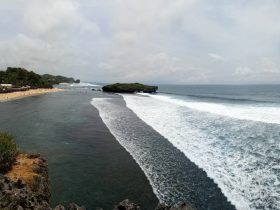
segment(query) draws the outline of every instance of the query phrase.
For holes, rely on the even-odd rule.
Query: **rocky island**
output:
[[[134,93],[138,92],[149,93],[157,93],[155,92],[159,89],[158,88],[157,86],[151,86],[138,83],[117,83],[113,84],[107,85],[102,88],[104,92],[122,93]]]

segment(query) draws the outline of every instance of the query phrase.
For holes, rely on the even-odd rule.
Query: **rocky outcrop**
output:
[[[0,209],[9,210],[20,210],[24,209],[29,210],[51,210],[49,203],[51,194],[50,193],[50,186],[48,178],[48,170],[46,161],[38,155],[30,154],[19,154],[16,159],[15,163],[10,171],[4,175],[0,175]]]
[[[194,210],[191,206],[183,202],[184,203],[180,203],[174,206],[170,206],[163,204],[159,204],[155,210]]]
[[[118,204],[114,209],[115,210],[141,210],[141,209],[140,205],[136,204],[132,202],[127,199],[123,201]]]
[[[116,84],[107,85],[102,88],[104,92],[122,93],[132,93],[139,92],[150,93],[154,93],[157,91],[158,87],[156,86],[151,86],[138,83],[114,83]]]
[[[127,199],[118,204],[114,209],[115,210],[141,210],[141,206],[132,202]],[[193,208],[185,203],[179,203],[178,205],[174,206],[170,206],[163,204],[159,204],[156,208],[155,210],[194,210]]]
[[[34,191],[24,183],[20,180],[16,181],[17,182],[12,181],[8,178],[2,175],[0,175],[0,209],[7,210],[51,210],[51,209],[48,202],[49,198],[48,198],[43,194]]]
[[[76,204],[73,203],[69,204],[69,205],[65,207],[61,205],[56,206],[53,210],[87,210],[83,207],[81,207]]]
[[[0,209],[3,210],[52,210],[52,209],[49,203],[51,198],[50,185],[48,177],[48,169],[46,160],[37,154],[24,154],[22,153],[17,156],[15,163],[9,171],[4,175],[0,173]],[[75,204],[70,204],[66,207],[60,205],[54,208],[54,210],[84,210],[86,209]]]

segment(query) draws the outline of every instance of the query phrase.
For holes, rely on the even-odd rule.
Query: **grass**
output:
[[[0,173],[4,173],[8,171],[13,163],[18,152],[17,150],[17,146],[12,136],[6,133],[4,133],[0,132]]]

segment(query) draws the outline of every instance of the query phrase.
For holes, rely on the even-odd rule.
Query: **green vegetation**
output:
[[[80,83],[80,80],[75,80],[75,79],[71,77],[69,78],[62,76],[58,75],[58,76],[51,75],[49,74],[45,74],[41,76],[43,77],[43,79],[49,83],[52,84],[67,83]]]
[[[6,71],[0,71],[0,84],[11,84],[17,87],[29,86],[32,88],[52,88],[53,85],[58,84],[64,82],[70,83],[79,82],[79,80],[74,80],[73,78],[69,78],[61,76],[55,76],[47,74],[43,75],[40,75],[22,68],[16,68],[8,67]]]
[[[17,154],[18,153],[16,144],[13,139],[9,134],[0,132],[0,173],[3,173],[10,169],[11,166],[14,161]]]
[[[115,84],[107,85],[102,88],[104,92],[105,90],[106,92],[123,93],[132,93],[139,92],[150,93],[154,93],[157,91],[158,87],[156,86],[150,86],[138,83],[117,83]]]

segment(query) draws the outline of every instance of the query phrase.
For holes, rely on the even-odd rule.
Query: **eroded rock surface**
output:
[[[26,154],[20,153],[17,157],[15,162],[10,171],[9,171],[4,175],[0,173],[0,209],[3,210],[53,210],[49,204],[50,198],[51,198],[50,185],[48,177],[48,168],[46,160],[37,154]],[[56,210],[84,210],[86,209],[75,204],[70,204],[66,207],[60,205],[54,208]]]

